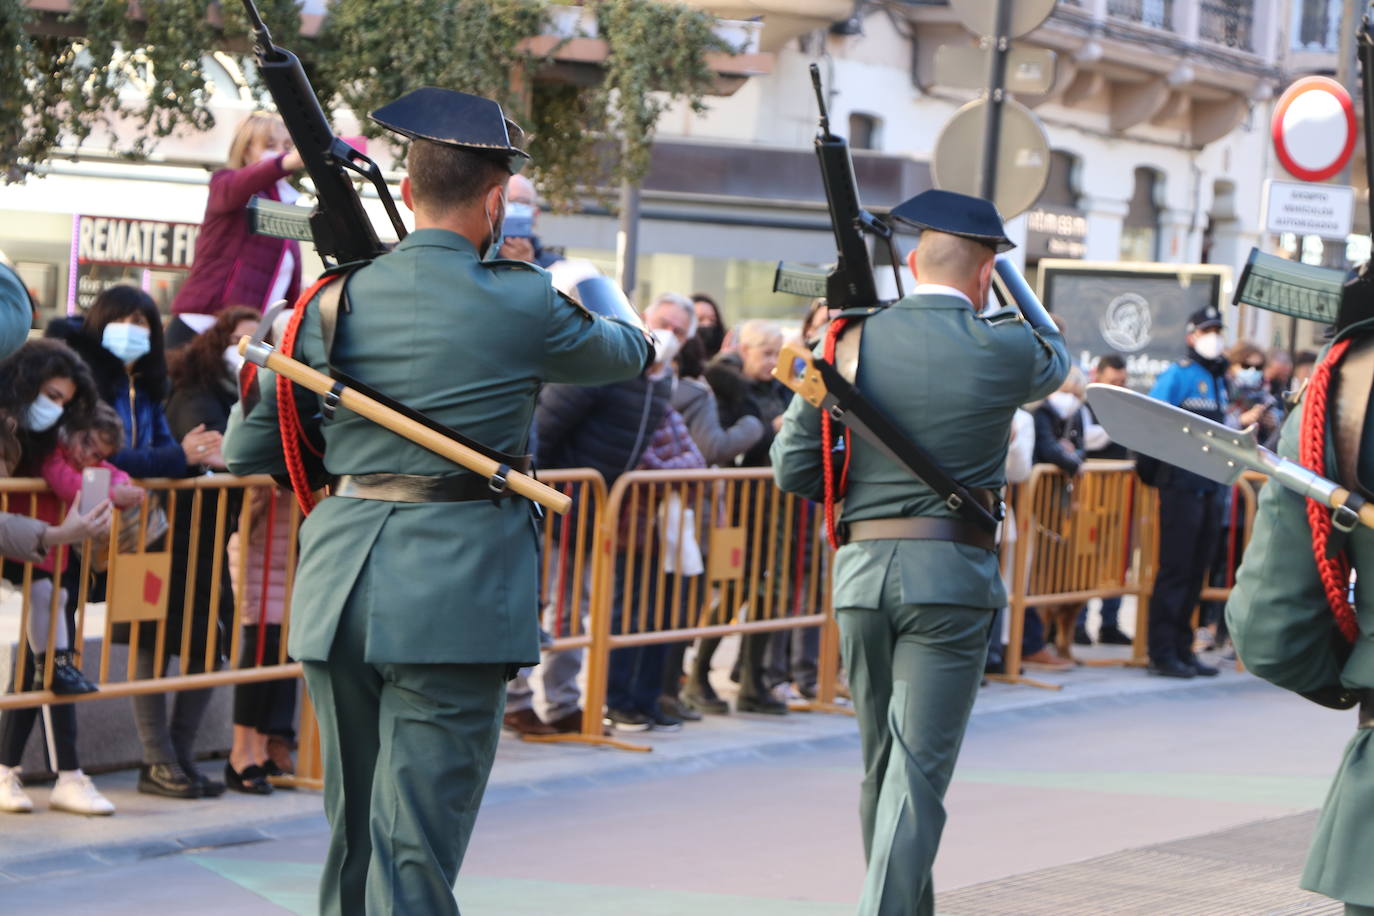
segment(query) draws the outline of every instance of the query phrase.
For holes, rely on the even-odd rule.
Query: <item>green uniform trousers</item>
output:
[[[497,746],[504,703],[506,666],[502,664],[368,664],[364,659],[366,615],[346,607],[328,662],[304,662],[305,678],[318,718],[324,767],[325,807],[332,834],[320,886],[319,912],[324,916],[456,916],[460,912],[452,890],[475,822]]]
[[[868,870],[859,910],[860,916],[928,916],[935,912],[931,871],[946,817],[943,802],[982,676],[992,615],[990,610],[948,605],[901,604],[879,609],[842,609],[837,613],[843,655],[859,725],[865,771],[861,792],[860,813]],[[885,595],[900,594],[900,571],[895,563],[889,570]]]

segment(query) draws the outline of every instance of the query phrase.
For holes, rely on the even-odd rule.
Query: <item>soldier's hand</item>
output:
[[[533,262],[535,254],[532,242],[529,238],[515,237],[504,239],[498,251],[499,257],[506,259]]]

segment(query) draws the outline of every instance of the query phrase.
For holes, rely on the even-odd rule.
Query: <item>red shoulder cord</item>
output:
[[[1309,498],[1306,504],[1307,516],[1313,536],[1313,552],[1327,599],[1341,632],[1348,641],[1354,642],[1358,635],[1356,614],[1349,601],[1348,593],[1351,571],[1350,559],[1344,551],[1329,557],[1326,551],[1333,528],[1330,508]],[[1306,403],[1302,417],[1299,454],[1301,465],[1324,477],[1327,472],[1325,456],[1329,390],[1334,369],[1349,348],[1350,340],[1346,339],[1334,345],[1314,371],[1305,394]]]
[[[292,392],[290,379],[278,376],[276,393],[284,458],[292,487],[304,515],[308,515],[316,502],[310,489],[301,450],[302,444],[316,457],[323,457],[321,453],[306,439]],[[292,356],[297,332],[309,302],[329,283],[344,274],[334,274],[321,277],[299,296],[277,349],[283,355]],[[245,366],[240,378],[241,398],[245,399],[256,379],[257,365],[250,363]]]
[[[844,496],[847,486],[847,476],[852,452],[848,430],[844,430],[845,444],[844,463],[838,485],[835,480],[833,461],[834,439],[833,420],[827,411],[821,411],[821,441],[824,490],[824,517],[827,539],[833,550],[840,546],[836,529],[835,512],[836,501]],[[848,322],[846,318],[836,318],[828,327],[822,354],[827,361],[834,362],[836,345],[839,337]]]

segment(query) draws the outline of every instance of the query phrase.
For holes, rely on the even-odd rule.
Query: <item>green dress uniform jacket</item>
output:
[[[1327,705],[1349,691],[1374,688],[1374,590],[1365,586],[1364,577],[1374,574],[1374,531],[1358,525],[1345,545],[1354,568],[1361,573],[1354,600],[1360,634],[1352,647],[1339,633],[1324,592],[1314,557],[1304,497],[1271,482],[1262,489],[1253,532],[1226,607],[1227,623],[1241,658],[1249,671],[1275,684]],[[1369,850],[1374,833],[1374,728],[1359,728],[1349,743],[1322,812],[1301,883],[1302,887],[1347,902],[1347,912],[1374,913],[1374,873]],[[1374,477],[1374,410],[1366,414],[1357,472],[1366,489]],[[1295,410],[1284,425],[1279,451],[1282,456],[1297,461],[1302,410]],[[1336,448],[1329,432],[1336,424],[1329,420],[1326,476],[1341,483],[1336,464]]]
[[[517,454],[525,451],[537,393],[543,381],[596,385],[636,376],[648,354],[641,331],[588,314],[554,291],[544,270],[522,262],[480,261],[471,242],[443,229],[420,229],[348,280],[349,313],[341,311],[332,360],[341,371],[494,449]],[[366,616],[367,660],[374,663],[534,663],[538,658],[536,532],[526,500],[410,504],[331,496],[321,502],[304,523],[292,606],[289,651],[298,660],[326,660],[343,606],[351,598]],[[323,426],[326,469],[333,475],[383,473],[442,476],[460,471],[451,462],[342,408]],[[284,472],[272,372],[260,373],[262,400],[246,417],[235,407],[223,448],[227,463],[235,474]],[[327,372],[317,310],[309,310],[297,334],[296,359]],[[356,590],[365,563],[371,588]]]
[[[844,661],[859,722],[865,773],[861,789],[860,814],[868,870],[859,911],[862,916],[928,916],[935,911],[931,872],[945,818],[943,802],[982,673],[993,610],[1006,602],[996,552],[949,541],[884,539],[842,545],[835,558],[834,597]],[[966,487],[1002,488],[1012,419],[1020,405],[1054,392],[1069,370],[1068,354],[1057,331],[1036,332],[1010,309],[981,318],[963,297],[929,293],[910,296],[865,320],[855,383],[861,392]],[[954,516],[934,491],[855,434],[841,522],[899,516]],[[775,476],[780,487],[814,500],[823,498],[820,412],[800,398],[793,399],[771,451]]]
[[[927,451],[953,477],[966,486],[999,489],[1005,485],[1005,464],[1012,417],[1018,407],[1055,391],[1068,373],[1069,359],[1058,332],[1034,332],[1014,310],[1002,310],[986,317],[976,315],[966,300],[950,295],[911,295],[865,321],[855,384],[867,398]],[[834,607],[879,609],[887,567],[895,561],[901,566],[901,601],[995,609],[1006,605],[1006,596],[995,554],[955,542],[878,540],[842,546],[835,559]],[[842,517],[843,522],[900,516],[957,516],[933,490],[855,435]],[[819,410],[794,397],[770,454],[779,487],[817,501],[823,497]]]
[[[319,909],[326,916],[458,916],[453,888],[478,811],[497,746],[507,675],[513,666],[538,660],[536,526],[525,500],[410,503],[330,495],[303,523],[292,604],[289,652],[302,661],[320,729],[330,843],[322,872]],[[631,378],[643,370],[650,348],[639,328],[595,317],[554,291],[544,270],[521,262],[480,260],[472,243],[447,230],[421,228],[349,279],[347,313],[341,309],[332,357],[337,369],[496,450],[524,453],[538,390],[546,380],[591,385]],[[345,409],[322,423],[325,469],[332,474],[452,475],[460,468]],[[223,448],[230,469],[239,474],[283,472],[273,373],[260,373],[261,399],[246,415],[235,406]],[[317,309],[310,309],[300,325],[295,356],[320,371],[327,368]]]

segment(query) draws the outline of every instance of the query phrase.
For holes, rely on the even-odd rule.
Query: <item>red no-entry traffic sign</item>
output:
[[[1272,136],[1278,160],[1290,174],[1305,181],[1325,181],[1340,172],[1350,160],[1356,143],[1357,127],[1351,95],[1338,83],[1328,77],[1312,76],[1297,80],[1281,96],[1272,118]]]

